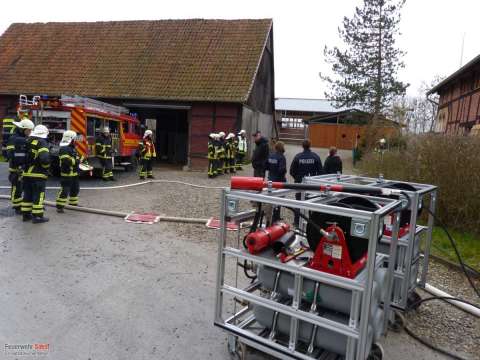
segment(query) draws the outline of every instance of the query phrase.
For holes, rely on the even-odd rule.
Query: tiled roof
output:
[[[49,95],[76,94],[85,96],[190,101],[209,101],[246,102],[272,25],[271,19],[249,20],[212,20],[193,19],[187,20],[131,21],[105,22],[12,24],[0,38],[0,94],[44,94]]]

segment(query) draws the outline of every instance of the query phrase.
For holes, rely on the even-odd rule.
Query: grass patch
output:
[[[459,252],[464,262],[471,267],[480,271],[480,238],[469,233],[460,232],[455,230],[448,229],[456,244]],[[459,263],[453,248],[444,230],[440,227],[434,227],[432,237],[431,253],[435,255],[456,263]]]
[[[6,160],[2,155],[1,153],[0,155],[0,162],[6,162]]]

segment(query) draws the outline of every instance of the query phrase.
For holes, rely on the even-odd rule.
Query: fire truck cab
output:
[[[49,131],[48,141],[51,145],[50,151],[55,160],[58,154],[59,146],[64,130],[74,130],[78,135],[76,143],[77,151],[87,159],[88,165],[81,166],[81,170],[92,172],[92,170],[101,169],[101,165],[95,154],[95,138],[100,135],[104,127],[109,127],[112,140],[114,166],[122,167],[127,171],[135,167],[136,162],[135,155],[141,136],[140,122],[136,117],[129,115],[128,109],[85,97],[73,96],[50,97],[46,96],[35,96],[30,100],[24,95],[20,95],[18,111],[28,111],[31,119],[36,124],[42,124],[48,127]],[[53,169],[54,173],[56,169],[54,160]]]

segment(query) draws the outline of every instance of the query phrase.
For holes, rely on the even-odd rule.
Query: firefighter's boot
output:
[[[49,218],[42,216],[34,216],[32,220],[32,223],[36,224],[48,222],[49,220]]]

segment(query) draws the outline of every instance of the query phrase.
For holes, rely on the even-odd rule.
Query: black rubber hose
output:
[[[468,360],[445,349],[436,346],[430,342],[416,334],[405,324],[404,324],[403,328],[407,334],[419,342],[433,350],[437,352],[457,360]]]
[[[437,217],[435,215],[431,210],[427,208],[427,211],[434,217],[435,221],[437,221],[446,234],[454,250],[459,262],[462,269],[462,270],[467,278],[467,279],[475,293],[480,299],[480,292],[475,285],[470,275],[466,269],[466,267],[460,254],[456,245],[456,243],[453,238],[448,231],[446,227],[442,221]]]
[[[407,310],[408,311],[410,311],[418,307],[422,303],[434,300],[453,300],[455,301],[464,303],[476,308],[480,310],[480,306],[466,300],[460,298],[452,297],[444,296],[446,297],[440,296],[434,296],[430,297],[424,298],[411,304]],[[454,304],[449,304],[452,305]]]

